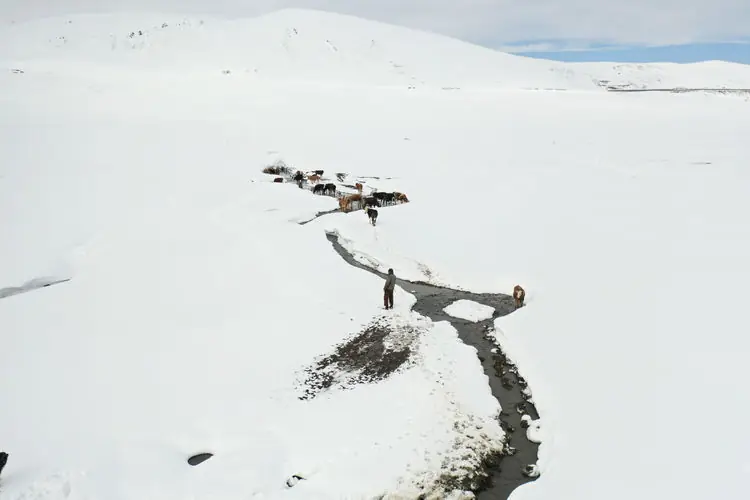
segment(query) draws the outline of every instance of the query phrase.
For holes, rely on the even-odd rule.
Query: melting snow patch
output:
[[[461,299],[454,302],[443,309],[450,316],[475,322],[491,318],[494,312],[494,308],[473,301]]]
[[[540,427],[541,425],[539,419],[534,420],[528,415],[524,415],[521,417],[522,421],[522,427],[526,428],[527,438],[530,441],[537,444],[541,443],[541,431]]]
[[[540,473],[537,465],[535,464],[529,464],[524,467],[522,472],[524,472],[522,473],[528,477],[533,478],[534,478],[538,477]]]
[[[297,475],[292,475],[291,477],[286,480],[286,486],[290,488],[294,486],[301,480],[305,479],[304,477]]]

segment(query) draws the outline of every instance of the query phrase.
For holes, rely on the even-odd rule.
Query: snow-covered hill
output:
[[[595,75],[603,86],[626,89],[673,89],[678,88],[701,89],[735,89],[750,90],[750,65],[739,64],[722,61],[706,61],[706,62],[686,64],[668,63],[651,63],[647,64],[619,63],[580,63],[570,64],[572,71]]]
[[[325,234],[333,231],[360,262],[408,278],[479,292],[510,292],[517,283],[526,288],[526,307],[493,320],[494,337],[525,379],[541,418],[530,429],[540,439],[539,480],[516,489],[511,500],[746,499],[750,406],[745,282],[750,281],[749,174],[750,102],[712,95],[610,94],[592,80],[612,78],[611,65],[565,65],[500,54],[436,36],[320,12],[284,11],[252,20],[190,22],[164,15],[76,17],[14,25],[1,34],[0,63],[25,72],[0,72],[0,449],[11,455],[0,477],[1,500],[370,499],[462,498],[457,491],[473,486],[471,474],[504,446],[499,411],[515,414],[514,404],[500,407],[476,353],[447,321],[432,321],[412,310],[414,289],[397,286],[394,311],[383,311],[382,280],[350,265],[335,253]],[[326,183],[408,193],[409,203],[380,209],[375,228],[361,212],[333,213],[299,226],[337,202],[259,172],[278,158],[305,171],[323,169]],[[373,350],[349,349],[351,363],[377,372],[374,382],[331,387],[312,399],[301,399],[305,371],[375,325],[389,332]],[[713,63],[687,66],[655,65],[627,78],[656,85],[655,75],[672,84],[723,72],[715,83],[742,83],[746,67]],[[473,321],[487,317],[488,308],[461,302],[437,310]],[[562,87],[587,91],[521,93],[520,88]],[[186,458],[202,451],[215,456],[194,468]],[[328,370],[329,382],[362,373]],[[517,473],[522,465],[512,457],[500,466]],[[16,289],[57,281],[63,282],[21,293]],[[416,74],[427,83],[409,91]],[[711,421],[720,429],[705,438]]]
[[[296,82],[402,86],[458,87],[472,85],[507,88],[550,87],[557,88],[592,87],[592,80],[566,71],[564,65],[504,54],[445,37],[343,15],[312,11],[289,9],[259,17],[234,21],[211,19],[187,19],[166,15],[130,16],[112,15],[78,16],[40,20],[12,26],[3,42],[0,57],[11,61],[50,60],[69,63],[123,64],[167,70],[230,71],[235,74],[275,80],[291,80]]]
[[[535,59],[502,53],[443,36],[343,15],[311,10],[287,9],[259,17],[237,20],[206,18],[186,18],[169,14],[117,15],[83,15],[44,19],[9,25],[0,31],[0,61],[11,67],[50,69],[51,64],[58,71],[85,72],[90,65],[107,66],[113,71],[138,68],[209,73],[227,72],[237,77],[298,83],[456,89],[460,88],[573,89],[598,90],[597,83],[604,81],[641,88],[658,86],[729,86],[750,88],[750,67],[723,63],[688,65],[635,65],[569,64]]]

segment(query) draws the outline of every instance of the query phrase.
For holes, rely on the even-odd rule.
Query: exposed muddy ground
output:
[[[445,478],[446,486],[473,491],[479,499],[506,500],[517,487],[536,479],[536,464],[538,457],[538,443],[529,439],[526,429],[530,424],[537,428],[539,416],[531,400],[531,393],[524,379],[520,376],[516,367],[501,351],[494,340],[494,319],[515,311],[512,296],[501,294],[480,294],[417,282],[398,279],[396,284],[417,298],[413,310],[435,321],[447,321],[455,328],[463,341],[477,349],[477,354],[485,373],[488,377],[492,394],[499,402],[502,409],[497,418],[506,433],[507,440],[503,450],[487,454],[480,465],[460,479],[454,476]],[[494,308],[493,318],[475,322],[449,316],[443,309],[459,299],[471,300]],[[327,233],[327,237],[338,254],[351,265],[385,279],[385,274],[358,262],[339,242],[337,234]]]
[[[417,328],[407,325],[394,325],[385,318],[378,318],[351,339],[337,346],[334,352],[320,359],[303,371],[305,375],[302,384],[303,395],[298,398],[304,400],[312,399],[322,392],[332,388],[349,389],[357,385],[381,381],[408,363],[416,340],[420,332]]]

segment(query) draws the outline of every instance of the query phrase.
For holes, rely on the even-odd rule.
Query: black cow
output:
[[[325,190],[325,186],[322,184],[316,184],[313,188],[313,194],[317,194],[319,193],[324,194]]]
[[[315,170],[314,173],[319,176],[322,176],[324,172],[324,170]]]
[[[324,192],[333,196],[335,196],[336,189],[336,185],[332,183],[329,183],[325,184]]]
[[[371,194],[380,201],[380,206],[384,206],[390,204],[391,204],[395,201],[395,197],[394,193],[382,192],[376,192]]]
[[[2,471],[6,464],[8,459],[8,453],[4,452],[0,452],[0,473],[1,475]]]
[[[369,219],[371,224],[374,226],[376,225],[376,221],[378,216],[378,211],[374,209],[370,208],[366,208],[366,213]]]
[[[369,207],[375,207],[379,206],[379,204],[377,198],[373,197],[366,197],[364,200],[364,205],[366,208]]]

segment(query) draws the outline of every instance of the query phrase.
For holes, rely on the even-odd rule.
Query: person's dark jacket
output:
[[[396,283],[396,278],[395,274],[389,274],[386,279],[384,286],[384,291],[393,291],[395,287]]]
[[[6,464],[8,459],[8,453],[4,452],[0,452],[0,473],[1,475],[2,471]]]

